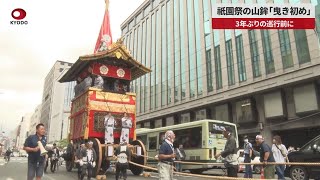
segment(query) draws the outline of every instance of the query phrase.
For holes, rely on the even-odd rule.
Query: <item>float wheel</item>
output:
[[[132,142],[131,145],[136,146],[136,145],[141,146],[142,150],[141,148],[141,155],[144,155],[142,156],[131,155],[131,161],[138,164],[142,165],[146,165],[146,156],[145,158],[146,153],[146,149],[143,143],[139,140],[136,140]],[[129,168],[134,175],[141,175],[139,174],[143,173],[144,168],[131,164],[129,164]]]
[[[95,151],[97,156],[96,165],[93,169],[92,173],[92,177],[97,177],[95,176],[99,175],[100,170],[102,161],[102,147],[99,139],[95,138],[91,138],[93,139],[89,139],[93,142],[93,148]]]

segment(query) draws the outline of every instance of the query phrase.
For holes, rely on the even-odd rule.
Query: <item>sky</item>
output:
[[[37,105],[41,104],[43,86],[45,77],[55,62],[60,60],[74,63],[80,55],[92,54],[96,43],[103,18],[105,9],[105,4],[104,0],[36,0],[29,1],[23,0],[0,0],[0,105],[0,131],[2,124],[2,129],[7,134],[17,126],[26,113],[32,113],[35,109]],[[113,42],[122,36],[120,26],[145,0],[110,0],[109,4],[111,27]],[[17,8],[22,8],[28,13],[24,20],[28,21],[28,25],[11,25],[10,21],[14,20],[11,16],[11,11]]]

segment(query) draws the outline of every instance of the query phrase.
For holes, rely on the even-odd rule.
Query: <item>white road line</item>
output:
[[[15,179],[8,177],[10,178],[5,179],[8,180],[13,180]]]

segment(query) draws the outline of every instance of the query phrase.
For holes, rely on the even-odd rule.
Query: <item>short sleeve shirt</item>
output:
[[[267,162],[275,162],[275,160],[273,156],[272,150],[269,145],[268,145],[264,142],[263,142],[260,147],[260,161],[263,162],[264,160],[264,156],[266,152],[269,152],[270,154],[267,160]]]
[[[252,144],[250,143],[246,143],[244,146],[244,153],[246,154],[250,154],[250,149],[252,149]]]
[[[40,155],[40,151],[37,152],[28,152],[28,161],[32,163],[41,162],[43,162],[45,157]],[[34,135],[30,135],[26,140],[24,144],[24,147],[27,147],[34,148],[38,146],[38,139],[39,139],[37,135],[36,134]],[[47,143],[47,140],[45,136],[43,136],[41,140],[43,147],[45,147]]]
[[[173,154],[173,147],[165,141],[163,141],[162,145],[161,145],[159,150],[159,154],[169,155]],[[173,162],[173,159],[171,158],[167,158],[169,159],[164,159],[161,161]]]

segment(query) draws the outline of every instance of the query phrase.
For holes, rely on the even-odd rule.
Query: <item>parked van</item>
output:
[[[319,135],[304,145],[300,150],[289,153],[288,156],[290,162],[306,162],[319,163],[320,161],[320,135]],[[286,176],[292,177],[291,178],[291,179],[296,180],[307,180],[310,178],[318,180],[320,180],[320,166],[307,166],[291,165],[293,166],[288,166],[285,171]]]

